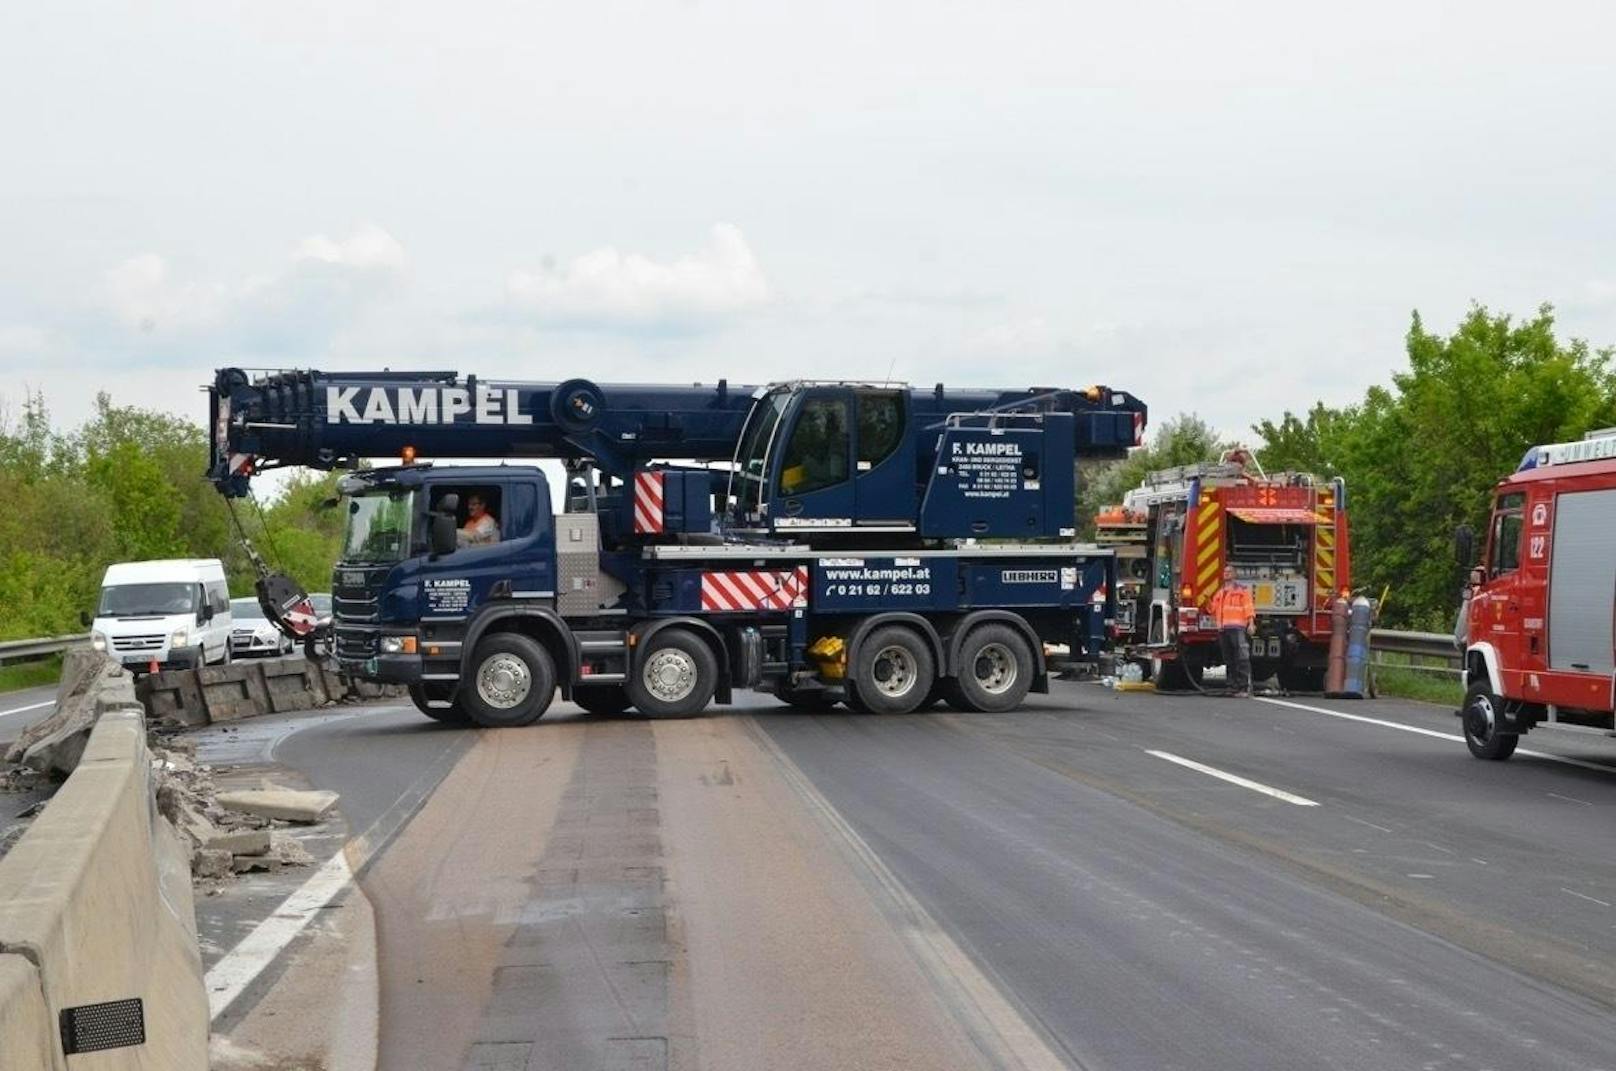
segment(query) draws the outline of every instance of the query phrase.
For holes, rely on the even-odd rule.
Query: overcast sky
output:
[[[1315,399],[1348,402],[1399,364],[1411,309],[1445,330],[1475,301],[1523,314],[1552,301],[1565,333],[1616,344],[1616,14],[1608,3],[998,3],[484,3],[220,2],[127,4],[10,0],[0,6],[0,390],[13,412],[24,388],[42,388],[60,423],[82,420],[96,389],[203,421],[201,386],[221,365],[430,368],[534,380],[858,377],[995,386],[1112,384],[1143,396],[1157,418],[1192,409],[1229,433]]]

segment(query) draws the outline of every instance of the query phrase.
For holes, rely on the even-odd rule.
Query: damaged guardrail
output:
[[[159,672],[140,679],[136,693],[150,717],[167,725],[191,727],[261,715],[314,708],[331,703],[388,697],[404,694],[401,688],[357,681],[336,672],[320,661],[298,658],[239,662],[228,665]]]
[[[81,745],[58,733],[44,733],[23,748],[55,770],[72,754],[72,772],[29,829],[0,861],[0,1051],[6,1071],[62,1071],[80,1064],[68,1057],[95,1051],[94,1067],[149,1071],[201,1071],[207,1067],[209,1014],[194,917],[188,854],[175,829],[157,812],[145,725],[129,676],[105,658],[88,651],[68,657],[56,720],[63,728],[87,719]]]

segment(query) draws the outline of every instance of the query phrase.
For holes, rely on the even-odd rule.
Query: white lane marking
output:
[[[1463,743],[1463,735],[1442,732],[1396,722],[1283,700],[1256,696],[1256,701],[1384,727],[1435,738]],[[1544,759],[1576,767],[1607,773],[1616,773],[1616,768],[1556,754],[1521,748],[1517,748],[1515,754],[1528,757]]]
[[[897,917],[899,933],[920,966],[956,1012],[963,1028],[1000,1069],[1028,1071],[1065,1071],[1068,1065],[1009,999],[905,887],[885,863],[763,728],[749,716],[744,726],[760,748],[774,760],[783,780],[796,792],[809,811],[862,871],[884,912]]]
[[[0,711],[0,717],[5,717],[10,715],[22,713],[48,706],[54,706],[55,699],[16,708],[10,710]]]
[[[1312,807],[1318,806],[1318,802],[1167,752],[1147,749],[1148,754],[1219,779],[1269,796],[1297,806]]]
[[[1594,806],[1591,802],[1578,799],[1553,792],[1548,792],[1545,794],[1551,797],[1585,806]]]
[[[321,910],[346,888],[353,876],[345,852],[340,850],[317,870],[315,874],[260,923],[206,974],[205,982],[208,992],[211,1018],[217,1019]]]
[[[1382,826],[1348,815],[1343,814],[1341,817],[1358,824],[1389,834],[1396,832],[1392,829]]]
[[[1571,889],[1562,887],[1561,891],[1575,897],[1595,903],[1607,908],[1613,907],[1612,903],[1581,893]]]
[[[210,1021],[218,1019],[307,926],[325,906],[333,902],[403,826],[463,753],[462,749],[448,745],[370,827],[337,852],[207,972],[204,981],[209,994]],[[364,716],[373,716],[392,712],[401,708],[383,707]]]

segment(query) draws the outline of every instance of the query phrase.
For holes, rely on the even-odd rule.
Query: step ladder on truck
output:
[[[212,479],[227,497],[246,495],[253,473],[288,465],[340,470],[348,527],[333,579],[335,660],[357,678],[404,684],[427,716],[488,726],[527,724],[543,715],[556,691],[591,711],[686,715],[752,687],[799,708],[907,712],[944,699],[959,710],[1008,710],[1049,684],[1048,645],[1077,663],[1098,661],[1114,618],[1115,560],[1110,550],[1075,542],[1075,464],[1079,457],[1119,458],[1141,440],[1147,408],[1129,393],[1108,388],[977,390],[807,380],[754,386],[496,382],[457,374],[283,372],[257,377],[225,368],[212,384]],[[296,585],[265,570],[259,593],[272,619],[283,620],[305,596]],[[442,467],[423,458],[560,459],[567,486],[554,489],[540,468],[515,464]],[[467,542],[473,500],[498,526],[495,541]],[[364,469],[362,458],[400,456],[401,465]]]
[[[1480,543],[1470,525],[1461,526],[1455,536],[1460,561],[1469,571],[1457,638],[1463,651],[1465,696],[1459,712],[1470,753],[1481,759],[1502,760],[1512,755],[1521,736],[1540,724],[1616,736],[1616,428],[1593,432],[1582,440],[1537,446],[1527,451],[1516,471],[1495,486],[1487,529]]]

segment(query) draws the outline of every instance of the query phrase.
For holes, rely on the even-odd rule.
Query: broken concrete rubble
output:
[[[267,829],[242,829],[231,831],[219,831],[206,842],[205,848],[229,851],[232,855],[253,857],[268,855],[272,845],[271,831]]]
[[[301,791],[277,787],[271,787],[266,789],[233,791],[219,794],[218,801],[222,807],[246,814],[301,823],[312,823],[320,821],[340,799],[337,793],[326,791]]]
[[[6,761],[21,764],[39,771],[65,777],[76,767],[88,742],[90,731],[102,715],[112,710],[142,709],[134,694],[133,680],[123,668],[101,653],[88,649],[72,649],[64,657],[55,707],[51,714],[29,725],[6,753]]]

